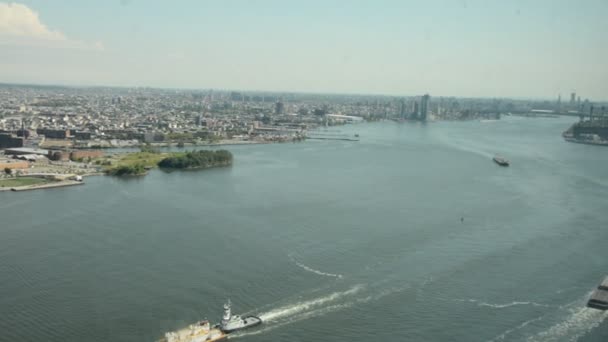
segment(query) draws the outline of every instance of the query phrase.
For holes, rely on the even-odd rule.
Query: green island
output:
[[[157,165],[162,168],[185,169],[200,169],[225,166],[228,166],[232,164],[232,154],[226,150],[208,151],[210,150],[201,150],[182,153],[177,153],[169,157],[162,159]]]
[[[219,150],[215,151],[203,150],[187,152],[177,152],[163,153],[142,148],[141,152],[111,155],[95,160],[94,163],[103,167],[105,173],[114,176],[141,176],[146,174],[149,169],[159,167],[169,169],[200,169],[216,167],[228,166],[232,164],[232,154],[226,150]]]

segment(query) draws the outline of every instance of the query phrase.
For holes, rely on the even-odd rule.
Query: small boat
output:
[[[605,311],[608,310],[608,276],[606,276],[604,280],[600,284],[593,292],[590,298],[587,303],[587,307]]]
[[[493,159],[494,162],[499,165],[504,167],[508,167],[509,165],[509,161],[501,157],[497,156],[496,155]]]
[[[359,136],[359,134],[353,134],[355,135],[353,136],[358,138]]]
[[[223,332],[227,334],[235,331],[249,328],[261,324],[262,322],[261,318],[251,315],[243,317],[236,315],[233,316],[231,312],[231,304],[229,300],[224,306],[224,314],[221,321],[219,325],[219,329]]]

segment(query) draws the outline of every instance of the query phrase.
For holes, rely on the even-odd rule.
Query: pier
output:
[[[327,140],[350,141],[359,141],[357,134],[354,138],[349,135],[340,133],[340,130],[334,130],[330,131],[326,130],[324,131],[315,131],[310,133],[306,135],[306,139],[323,140]]]
[[[331,137],[306,137],[306,139],[321,140],[333,140],[350,141],[359,141],[359,139],[349,138]]]
[[[71,186],[80,185],[85,184],[81,181],[69,180],[60,181],[56,182],[35,185],[30,185],[15,187],[10,188],[11,191],[19,192],[20,191],[25,191],[42,189],[46,189]]]

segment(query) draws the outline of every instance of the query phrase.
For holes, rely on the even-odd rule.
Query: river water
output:
[[[154,341],[169,331],[204,318],[219,321],[222,303],[229,297],[236,313],[257,313],[267,322],[258,328],[230,336],[234,341],[608,341],[608,314],[585,308],[586,299],[608,270],[608,148],[567,143],[560,136],[573,119],[507,117],[500,121],[478,122],[403,123],[381,122],[330,128],[340,134],[360,134],[360,141],[308,141],[303,143],[229,147],[236,159],[232,168],[168,173],[156,170],[143,179],[87,178],[85,186],[41,191],[0,194],[0,341]],[[490,161],[493,154],[504,155],[513,165],[503,169]]]

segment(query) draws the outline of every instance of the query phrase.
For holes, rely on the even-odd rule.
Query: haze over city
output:
[[[605,60],[608,50],[604,41],[608,26],[605,16],[608,6],[607,1],[490,1],[378,1],[309,1],[303,2],[253,1],[98,1],[54,2],[34,0],[0,4],[0,78],[1,82],[76,85],[145,86],[168,88],[205,88],[247,90],[413,95],[427,92],[437,96],[547,98],[565,97],[573,91],[595,100],[604,100],[608,91],[608,71]]]

